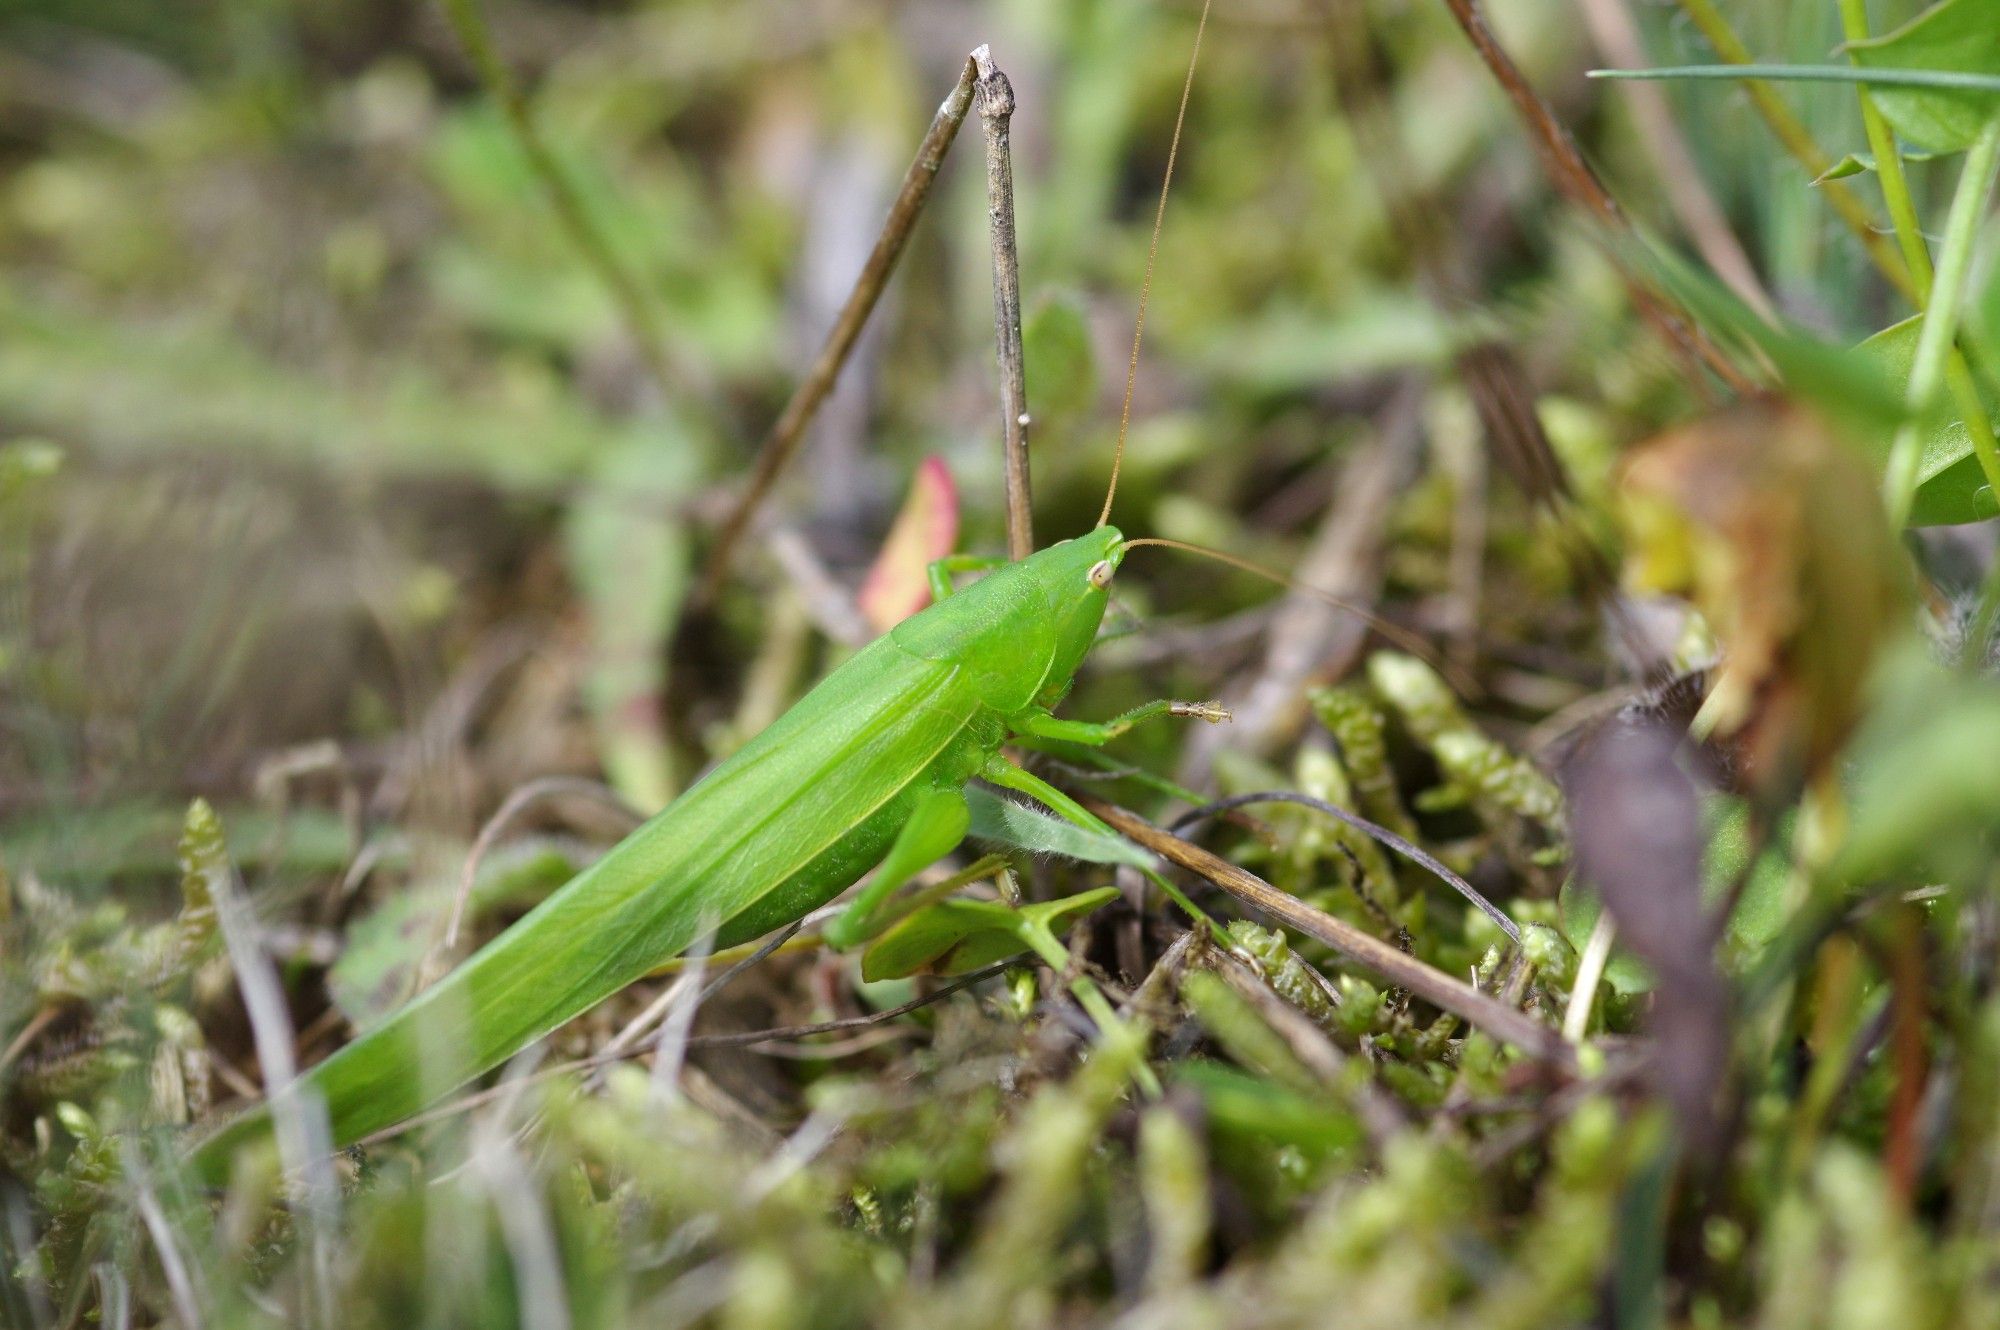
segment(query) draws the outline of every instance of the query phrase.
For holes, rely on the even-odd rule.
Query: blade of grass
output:
[[[1829,203],[1887,279],[1912,300],[1916,295],[1916,284],[1911,273],[1877,225],[1871,211],[1843,181],[1827,179],[1820,186]],[[1800,164],[1809,179],[1820,179],[1832,164],[1803,123],[1795,117],[1775,89],[1755,79],[1745,87],[1754,106],[1780,143]],[[1681,0],[1681,7],[1722,59],[1738,66],[1755,64],[1752,54],[1711,0]]]
[[[1663,66],[1644,69],[1596,69],[1587,71],[1587,77],[1605,80],[1694,80],[1698,79],[1846,83],[1873,86],[1907,87],[2000,94],[2000,75],[1986,75],[1944,70],[1881,68],[1853,68],[1848,66],[1745,62],[1704,65]]]

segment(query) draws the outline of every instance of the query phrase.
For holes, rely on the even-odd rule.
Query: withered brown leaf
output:
[[[1765,397],[1660,435],[1635,452],[1622,477],[1629,492],[1669,502],[1696,526],[1692,595],[1723,644],[1724,657],[1697,727],[1730,746],[1751,788],[1780,798],[1822,772],[1850,734],[1863,706],[1863,688],[1878,649],[1907,621],[1908,563],[1888,525],[1872,470],[1824,418],[1798,404]]]

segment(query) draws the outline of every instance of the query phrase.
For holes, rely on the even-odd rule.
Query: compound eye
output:
[[[1099,561],[1091,567],[1087,575],[1089,581],[1094,588],[1101,590],[1107,589],[1113,579],[1114,567],[1109,561]]]

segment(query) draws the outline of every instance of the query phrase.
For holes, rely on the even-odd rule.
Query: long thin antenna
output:
[[[1477,696],[1481,691],[1476,683],[1439,654],[1424,640],[1398,625],[1353,602],[1295,580],[1279,572],[1236,555],[1177,540],[1155,537],[1143,537],[1125,540],[1121,547],[1127,551],[1138,547],[1153,546],[1179,550],[1215,560],[1352,614],[1374,629],[1391,642],[1424,660],[1440,672],[1462,696]]]
[[[1199,55],[1201,42],[1212,0],[1204,0],[1198,23],[1178,109],[1152,231],[1137,312],[1112,469],[1106,497],[1097,525],[1101,527],[1108,523],[1116,491],[1130,420],[1140,353],[1155,265],[1166,205]]]

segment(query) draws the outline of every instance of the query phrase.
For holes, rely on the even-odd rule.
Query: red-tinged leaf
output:
[[[916,470],[908,495],[858,593],[857,605],[876,632],[885,631],[930,603],[927,566],[951,552],[956,542],[959,518],[959,503],[953,479],[941,458],[928,456]]]

